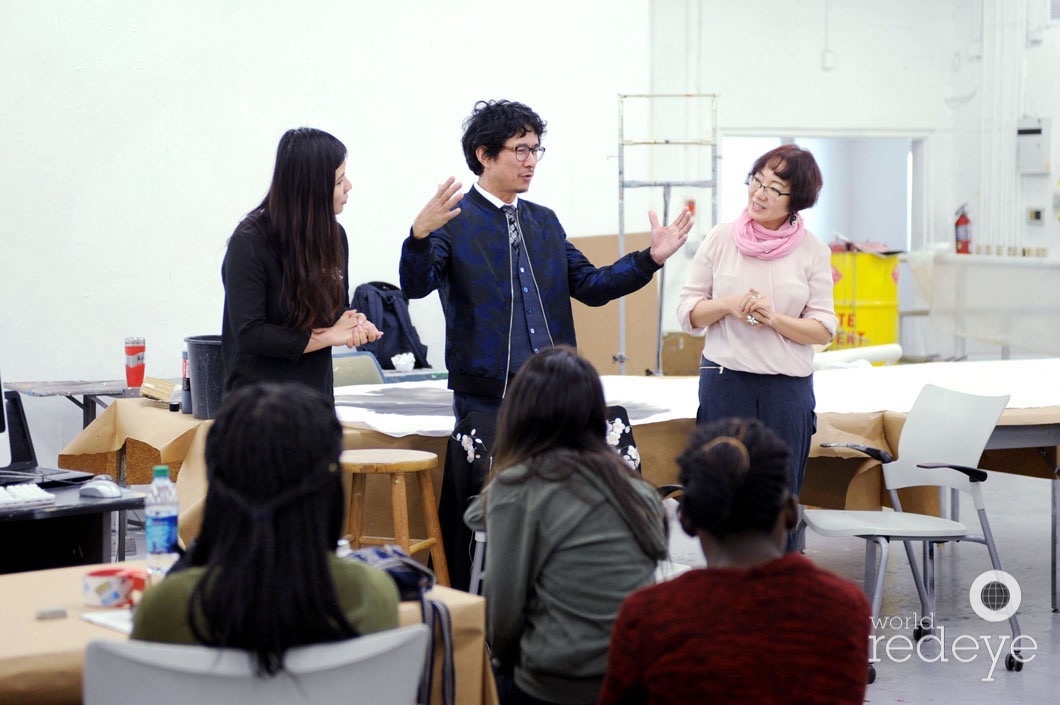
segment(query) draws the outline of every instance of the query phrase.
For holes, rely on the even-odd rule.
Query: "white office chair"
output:
[[[334,386],[338,387],[365,384],[381,384],[385,382],[383,371],[373,353],[366,351],[356,351],[333,354],[332,359]]]
[[[236,703],[288,705],[292,703],[334,703],[376,705],[407,705],[414,703],[426,655],[429,628],[422,623],[344,641],[289,649],[285,659],[287,672],[271,677],[257,677],[252,654],[237,650],[135,641],[96,640],[88,644],[84,668],[83,699],[84,705],[107,705],[138,700],[158,705],[232,705]]]
[[[468,592],[472,594],[479,595],[483,594],[483,583],[485,572],[485,557],[486,535],[485,531],[480,530],[473,532],[474,548],[469,588]]]
[[[866,541],[865,585],[872,607],[873,625],[879,616],[891,541],[901,541],[905,547],[921,604],[923,620],[914,630],[915,640],[932,632],[935,603],[935,545],[952,541],[965,541],[986,544],[994,570],[1001,571],[1002,567],[987,517],[981,484],[988,476],[986,472],[975,467],[1009,399],[1008,395],[988,397],[958,392],[926,384],[915,402],[902,429],[896,459],[884,451],[854,444],[831,443],[822,445],[850,447],[881,461],[884,479],[894,510],[862,511],[806,509],[802,515],[806,525],[820,535],[834,537],[859,537]],[[934,486],[959,491],[969,495],[977,512],[982,535],[972,534],[969,527],[953,519],[901,511],[898,489],[916,486]],[[923,542],[923,575],[918,567],[910,541]],[[1022,670],[1022,662],[1010,653],[1006,661],[1007,670]],[[1014,639],[1019,636],[1019,625],[1014,614],[1008,619]],[[875,670],[870,664],[868,675],[870,684],[875,678]]]

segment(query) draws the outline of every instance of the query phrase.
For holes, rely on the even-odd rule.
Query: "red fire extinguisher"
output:
[[[967,254],[971,253],[971,234],[970,229],[971,221],[967,214],[967,204],[963,204],[956,212],[957,218],[955,222],[955,230],[956,252],[962,254]]]

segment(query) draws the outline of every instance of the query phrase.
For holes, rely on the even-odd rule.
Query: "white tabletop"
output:
[[[453,430],[452,395],[445,380],[375,385],[360,385],[335,388],[337,414],[345,426],[374,430],[395,437],[410,435],[447,436]],[[602,380],[608,405],[625,406],[631,422],[638,424],[658,422],[681,418],[694,418],[698,404],[698,377],[603,376]]]
[[[908,412],[924,384],[930,383],[957,391],[985,395],[1011,395],[1008,407],[1020,409],[1060,406],[1060,358],[942,362],[862,368],[824,370],[816,371],[814,384],[818,413],[858,413],[884,411]]]
[[[1031,408],[1060,406],[1060,358],[943,362],[815,371],[814,382],[818,413],[864,413],[888,411],[907,412],[924,384],[930,383],[960,391],[986,395],[1011,394],[1008,408]],[[342,387],[335,389],[339,419],[348,426],[373,430],[397,437],[409,435],[447,436],[453,429],[452,396],[444,379],[420,382]],[[607,404],[626,406],[632,423],[641,424],[695,417],[698,404],[698,378],[657,376],[602,376]]]

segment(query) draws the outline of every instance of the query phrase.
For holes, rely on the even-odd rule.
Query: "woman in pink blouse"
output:
[[[801,488],[815,424],[812,345],[829,343],[836,329],[829,247],[807,230],[798,212],[814,205],[822,185],[822,175],[811,153],[794,145],[783,145],[759,157],[748,174],[748,200],[746,210],[732,223],[717,224],[698,249],[679,299],[678,318],[685,333],[706,334],[700,372],[698,424],[728,417],[757,418],[774,430],[792,449],[791,487],[796,495]]]

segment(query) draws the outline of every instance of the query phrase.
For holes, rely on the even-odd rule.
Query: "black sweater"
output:
[[[311,336],[284,326],[288,312],[281,299],[283,272],[280,256],[265,233],[271,225],[263,211],[255,211],[241,221],[229,241],[221,272],[225,293],[222,333],[222,350],[225,371],[224,392],[259,381],[291,381],[303,383],[333,398],[333,378],[330,346],[307,354],[303,352]],[[340,225],[342,252],[343,301],[348,303],[348,239]]]

